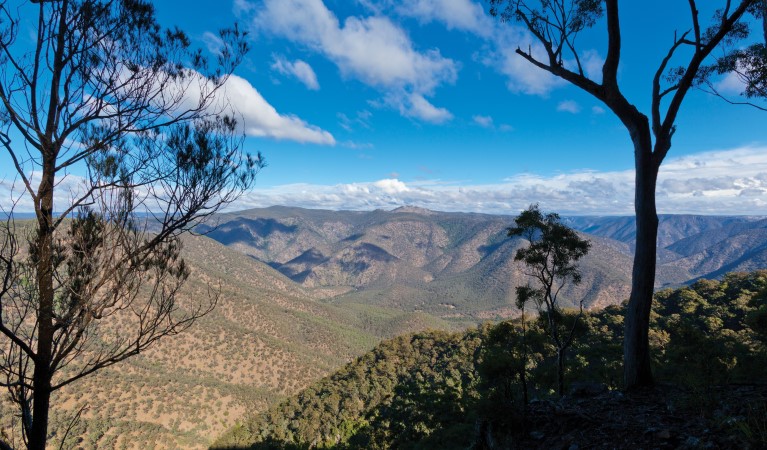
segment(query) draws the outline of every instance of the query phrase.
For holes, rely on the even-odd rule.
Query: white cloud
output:
[[[606,112],[605,109],[599,106],[593,106],[591,109],[592,113],[596,115],[601,115],[605,113]]]
[[[507,77],[507,87],[511,92],[542,96],[547,96],[557,88],[568,85],[567,82],[532,64],[516,52],[518,48],[530,53],[536,60],[547,63],[548,56],[540,42],[532,36],[527,29],[515,23],[502,23],[496,20],[485,25],[489,31],[476,34],[486,39],[489,43],[479,54],[479,59],[482,63]],[[602,67],[604,60],[596,50],[586,49],[579,54],[581,65],[586,75],[593,80],[599,83],[602,77]],[[577,71],[577,64],[574,58],[564,61],[564,65],[570,70]]]
[[[379,189],[383,192],[390,195],[404,193],[410,190],[406,184],[396,179],[385,179],[372,183],[372,186]]]
[[[442,211],[468,211],[513,214],[538,201],[544,209],[566,214],[633,215],[634,170],[605,172],[585,171],[549,176],[530,174],[517,175],[495,184],[468,185],[461,182],[424,181],[406,182],[394,178],[375,181],[333,185],[316,185],[302,184],[262,188],[236,205],[236,209],[267,206],[278,204],[313,208],[358,209],[391,208],[404,205],[413,205]],[[743,148],[734,150],[711,152],[671,159],[661,167],[657,192],[659,213],[720,214],[740,214],[755,215],[767,213],[767,148]]]
[[[331,145],[335,144],[335,140],[330,133],[307,123],[296,116],[281,114],[271,105],[262,96],[246,79],[233,75],[224,84],[224,94],[232,107],[238,114],[239,119],[242,123],[245,133],[250,136],[264,137],[282,140],[290,140],[305,143],[311,143]]]
[[[605,61],[596,50],[586,50],[580,56],[581,64],[586,75],[591,79],[597,83],[602,83],[602,69]]]
[[[402,16],[416,18],[422,23],[440,22],[449,30],[467,31],[482,38],[488,43],[477,55],[479,61],[504,75],[508,78],[507,86],[512,92],[539,95],[546,95],[557,86],[566,84],[558,78],[531,65],[515,52],[516,48],[532,48],[536,57],[542,58],[546,55],[542,47],[534,42],[530,34],[522,28],[512,24],[502,23],[488,15],[480,2],[471,0],[356,0],[377,15],[392,13]]]
[[[21,212],[30,212],[34,211],[34,204],[27,192],[22,181],[17,176],[14,180],[0,179],[0,212],[8,212],[12,211]],[[55,213],[65,210],[73,203],[74,199],[78,199],[87,193],[87,184],[85,178],[78,176],[69,174],[56,177],[53,204]],[[38,171],[33,171],[27,174],[27,177],[33,187],[39,184],[42,173]]]
[[[432,94],[435,88],[445,83],[453,83],[457,77],[457,64],[450,59],[442,57],[438,50],[417,51],[405,31],[385,17],[377,16],[362,18],[349,16],[342,25],[339,20],[325,5],[322,0],[263,0],[254,11],[253,23],[257,30],[286,38],[306,46],[322,54],[335,63],[345,76],[352,77],[384,91],[389,99],[398,99],[398,103],[393,106],[405,115],[432,121],[443,121],[452,116],[443,108],[434,107],[423,97]]]
[[[746,85],[737,72],[729,72],[720,80],[714,84],[715,89],[723,95],[737,95],[741,94],[745,91]]]
[[[330,133],[306,122],[295,115],[279,113],[248,80],[236,75],[229,75],[217,90],[210,80],[198,73],[190,71],[189,76],[163,86],[157,86],[157,98],[159,103],[166,102],[175,105],[168,111],[172,115],[183,115],[185,111],[195,110],[204,106],[208,112],[214,114],[225,113],[233,116],[244,133],[250,136],[328,145],[335,145],[335,139]]]
[[[251,4],[246,0],[234,0],[233,3],[232,11],[235,16],[239,16],[244,14],[248,14],[252,13],[255,9],[255,5]]]
[[[393,101],[399,105],[400,111],[404,116],[411,117],[427,122],[438,124],[451,120],[453,116],[447,109],[436,107],[427,100],[421,94],[411,94],[406,100],[402,100],[396,97]]]
[[[422,23],[440,22],[449,30],[467,31],[483,39],[487,43],[479,53],[479,61],[506,76],[508,88],[511,92],[545,96],[557,87],[566,85],[566,82],[536,67],[515,52],[517,48],[531,51],[535,58],[542,61],[547,61],[548,57],[542,45],[523,27],[515,23],[503,23],[487,14],[480,0],[356,0],[375,14],[380,15],[392,12],[400,16],[417,18]],[[596,50],[589,49],[580,53],[580,60],[585,74],[600,83],[602,65],[604,61]],[[564,62],[569,69],[576,70],[577,65],[574,59]]]
[[[310,65],[302,60],[298,60],[291,62],[281,56],[276,56],[271,67],[281,74],[295,77],[309,89],[312,90],[318,90],[320,88],[316,74]]]
[[[368,142],[362,143],[349,140],[338,143],[342,146],[351,149],[358,150],[362,150],[371,149],[375,146],[371,143],[366,143]]]
[[[507,77],[507,87],[511,92],[535,95],[545,96],[558,87],[566,85],[564,81],[533,65],[516,52],[517,47],[532,51],[533,56],[540,60],[546,60],[546,55],[543,48],[527,31],[516,25],[507,23],[495,24],[494,31],[491,44],[494,50],[486,50],[481,57],[482,62]]]
[[[580,105],[576,102],[572,100],[566,100],[558,103],[557,107],[557,111],[570,113],[574,114],[578,114],[581,110]]]
[[[404,182],[395,174],[390,178],[375,181],[328,185],[298,184],[258,188],[229,208],[236,209],[282,205],[316,208],[366,210],[411,205],[445,211],[466,211],[514,214],[537,201],[542,208],[564,214],[633,215],[634,170],[600,172],[584,171],[546,176],[531,174],[516,175],[496,184],[467,184],[463,182],[426,181]],[[767,215],[767,147],[747,147],[733,150],[710,152],[670,159],[661,167],[657,192],[659,213],[713,214],[724,215],[736,214]],[[57,181],[56,210],[62,210],[71,198],[83,189],[83,179],[71,175]],[[8,209],[10,199],[19,199],[22,192],[20,183],[0,179],[0,207]],[[30,211],[32,203],[28,196],[22,196],[16,211]]]
[[[447,28],[471,32],[480,36],[489,37],[492,32],[492,19],[486,15],[482,6],[471,0],[409,0],[398,5],[396,9],[398,13],[404,16],[415,17],[425,23],[436,21],[444,23]]]
[[[478,125],[485,128],[489,128],[493,127],[493,121],[492,117],[488,116],[476,115],[472,117],[472,120]]]
[[[206,46],[209,52],[217,55],[221,54],[221,51],[225,45],[223,40],[217,35],[211,32],[207,31],[202,34],[202,39]]]

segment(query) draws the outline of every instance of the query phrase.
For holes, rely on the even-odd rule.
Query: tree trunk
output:
[[[651,369],[648,338],[649,330],[649,320],[655,282],[657,234],[658,222],[656,209],[655,196],[658,168],[653,157],[649,127],[646,122],[636,133],[632,133],[635,149],[636,181],[635,187],[636,243],[632,276],[632,288],[625,319],[624,350],[624,381],[626,389],[653,385]]]
[[[38,374],[36,369],[34,383],[33,423],[28,438],[28,450],[45,450],[46,446],[50,403],[50,380],[47,374],[41,374],[41,380],[38,380]]]
[[[527,339],[526,332],[527,334],[524,310],[524,304],[522,310],[522,337],[523,359],[522,368],[520,372],[520,379],[522,386],[523,390],[524,414],[526,418],[527,409],[529,402],[528,393],[527,378],[526,373],[528,360]]]
[[[38,192],[39,202],[36,206],[38,223],[37,249],[38,253],[37,270],[37,284],[39,297],[38,314],[38,338],[36,355],[34,359],[32,426],[28,436],[28,450],[44,450],[46,446],[51,390],[51,371],[53,332],[53,309],[54,291],[53,282],[54,260],[53,197],[54,177],[55,171],[53,165],[54,158],[48,158],[44,156],[43,171]]]
[[[564,369],[565,349],[557,349],[557,361],[558,391],[559,397],[563,397],[565,392],[564,385]]]

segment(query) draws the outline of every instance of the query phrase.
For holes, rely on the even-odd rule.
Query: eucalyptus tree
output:
[[[29,449],[45,449],[52,393],[80,379],[141,352],[161,338],[181,332],[213,308],[218,298],[214,290],[196,300],[178,295],[190,271],[181,257],[180,235],[251,188],[263,161],[260,155],[246,154],[241,129],[224,97],[225,83],[248,49],[244,34],[236,26],[220,31],[220,47],[212,59],[192,47],[189,37],[180,29],[164,29],[157,21],[152,2],[141,0],[39,0],[31,2],[0,0],[0,147],[10,162],[14,186],[2,203],[6,219],[1,231],[0,350],[0,381],[18,407],[23,440]],[[32,225],[16,223],[13,212],[28,208],[35,213]]]
[[[567,283],[580,284],[581,274],[576,263],[589,252],[590,244],[587,240],[581,239],[575,231],[564,224],[557,213],[543,214],[537,205],[532,205],[515,219],[515,226],[508,229],[508,236],[522,236],[529,242],[528,246],[520,248],[515,255],[515,261],[521,261],[526,267],[526,274],[537,282],[537,286],[520,286],[516,288],[517,304],[523,312],[526,303],[533,302],[539,310],[544,327],[557,351],[557,389],[560,396],[564,395],[564,380],[566,353],[573,343],[578,322],[583,312],[583,300],[578,301],[579,309],[569,324],[560,301],[560,292]]]
[[[765,24],[757,20],[748,20],[749,15],[762,20],[765,10],[765,0],[721,0],[716,3],[719,7],[708,21],[702,20],[696,0],[686,0],[690,13],[679,24],[685,31],[669,36],[669,42],[649,84],[650,88],[649,111],[643,112],[625,96],[617,78],[622,55],[621,19],[618,0],[490,0],[491,14],[523,25],[531,34],[536,47],[516,48],[516,53],[533,65],[578,87],[603,103],[622,123],[627,130],[633,146],[636,175],[634,205],[636,216],[636,246],[633,264],[631,292],[625,322],[624,349],[624,382],[627,389],[652,384],[648,335],[656,268],[658,220],[655,195],[659,168],[671,148],[678,115],[684,100],[693,88],[704,86],[715,73],[738,68],[752,90],[745,94],[758,96],[764,85],[764,44],[757,44],[746,50],[735,48],[735,44],[747,38],[754,24]],[[585,29],[604,26],[606,53],[599,80],[590,78],[586,72],[582,58],[584,53],[577,48],[577,38]],[[669,14],[658,7],[647,6],[648,14]]]

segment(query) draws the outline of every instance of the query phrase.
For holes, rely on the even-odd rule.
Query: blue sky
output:
[[[256,188],[232,207],[238,209],[278,204],[331,209],[387,209],[407,204],[439,210],[515,213],[535,201],[545,209],[570,214],[632,214],[633,156],[628,134],[616,118],[590,96],[537,70],[513,52],[532,43],[528,34],[516,24],[502,23],[488,16],[484,2],[472,0],[240,0],[219,2],[168,0],[155,2],[161,23],[185,29],[197,45],[215,52],[215,31],[236,21],[250,32],[252,50],[227,87],[228,100],[241,112],[248,149],[264,153],[270,165],[259,174]],[[738,214],[767,215],[767,113],[727,103],[697,90],[688,96],[678,120],[678,129],[658,186],[659,210],[664,213]],[[619,81],[628,99],[647,112],[652,76],[675,34],[690,27],[686,1],[622,2],[623,56]],[[605,52],[603,22],[580,38],[580,56],[590,74],[597,78]],[[716,81],[723,92],[737,99],[739,86],[730,76]],[[702,8],[701,18],[711,13]]]

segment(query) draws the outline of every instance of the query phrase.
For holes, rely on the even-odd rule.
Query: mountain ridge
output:
[[[268,264],[308,290],[327,291],[321,296],[339,302],[387,305],[414,311],[424,311],[444,318],[457,317],[483,319],[505,316],[513,312],[513,291],[515,286],[525,283],[526,278],[512,258],[523,241],[506,237],[506,229],[513,224],[513,216],[473,213],[440,212],[406,205],[392,210],[354,211],[316,210],[282,206],[275,206],[218,215],[214,226],[204,225],[201,229],[213,239]],[[716,277],[733,270],[751,270],[767,267],[767,219],[760,216],[723,216],[661,215],[659,227],[659,259],[656,287],[679,286],[703,277]],[[582,262],[584,281],[581,286],[568,286],[562,292],[565,303],[575,307],[582,298],[589,309],[625,301],[629,293],[633,247],[636,233],[633,216],[567,216],[564,221],[592,241],[592,252]],[[724,250],[716,245],[730,240],[738,245]]]

